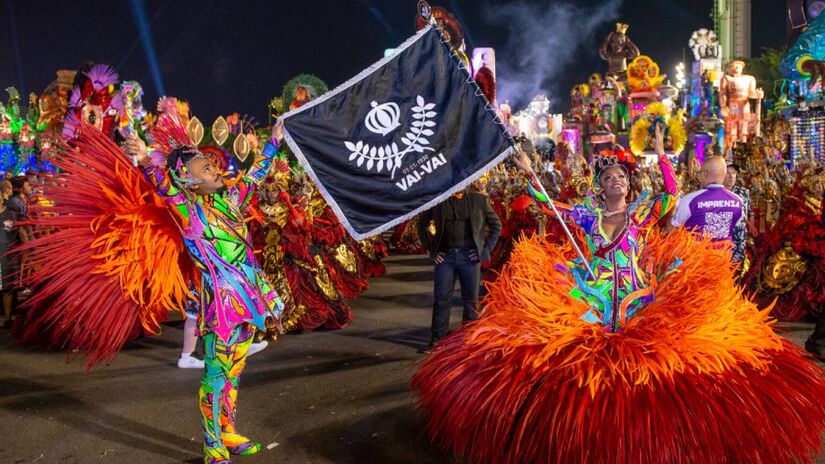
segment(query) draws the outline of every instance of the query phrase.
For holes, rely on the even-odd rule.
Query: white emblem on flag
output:
[[[379,105],[374,100],[371,105],[373,109],[368,114],[365,120],[365,125],[371,132],[385,136],[400,126],[399,118],[400,116],[400,110],[397,104],[389,102]]]
[[[427,146],[431,144],[428,138],[433,135],[436,122],[432,120],[437,114],[434,103],[427,103],[420,95],[416,97],[416,105],[411,108],[412,121],[408,130],[398,141],[405,147],[401,150],[395,141],[382,145],[370,145],[361,141],[354,142],[348,141],[343,142],[350,152],[349,161],[355,162],[358,167],[363,167],[368,171],[375,169],[377,173],[389,171],[393,180],[397,169],[401,167],[402,161],[405,155],[411,152],[422,153],[435,150]],[[400,126],[400,109],[396,103],[390,102],[379,104],[372,102],[372,109],[365,118],[365,125],[367,129],[376,134],[386,136],[392,132]]]

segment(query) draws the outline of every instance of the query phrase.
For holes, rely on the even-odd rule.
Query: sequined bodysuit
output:
[[[664,179],[665,191],[657,196],[652,196],[650,191],[643,192],[640,197],[627,208],[625,224],[612,241],[602,228],[603,207],[591,196],[583,204],[574,206],[558,203],[554,203],[566,222],[575,224],[583,230],[590,253],[589,264],[596,276],[595,281],[579,257],[566,264],[578,285],[570,291],[572,295],[587,302],[591,307],[581,318],[586,321],[604,325],[607,331],[617,331],[644,306],[653,300],[656,281],[639,266],[639,257],[644,248],[645,233],[675,206],[679,193],[673,168],[667,156],[660,156],[659,163]],[[541,192],[534,177],[528,189],[546,213],[553,214],[548,200]]]

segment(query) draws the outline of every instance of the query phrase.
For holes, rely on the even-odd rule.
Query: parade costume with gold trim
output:
[[[303,305],[306,309],[296,322],[296,330],[314,330],[319,328],[338,329],[346,327],[352,319],[352,311],[336,283],[335,270],[327,264],[333,259],[321,244],[316,245],[316,241],[331,224],[321,225],[315,223],[320,219],[313,214],[320,212],[310,206],[300,220],[297,216],[294,222],[290,223],[284,235],[286,256],[286,271],[289,283],[296,301]],[[311,205],[313,200],[307,199],[307,204]]]
[[[527,195],[521,195],[512,199],[507,206],[499,209],[494,208],[502,224],[502,230],[498,241],[491,254],[491,261],[481,264],[485,270],[500,271],[509,259],[516,242],[522,235],[531,236],[539,231],[540,226],[537,213],[531,207],[534,201]],[[485,281],[494,274],[487,273]],[[503,209],[505,213],[498,212]]]
[[[796,321],[808,315],[818,316],[825,306],[825,232],[821,219],[823,210],[822,192],[825,187],[825,172],[812,170],[800,174],[791,191],[782,200],[780,214],[772,228],[759,236],[755,243],[750,267],[743,284],[757,291],[757,300],[766,305],[776,299],[773,316],[781,320]]]
[[[418,216],[400,224],[394,229],[390,242],[396,254],[423,255],[427,253],[425,249],[421,246],[420,239],[418,235]]]
[[[315,218],[313,208],[309,208],[309,192],[299,192],[292,196],[289,192],[291,176],[286,173],[289,169],[282,160],[270,176],[270,181],[265,183],[266,194],[274,196],[258,204],[266,220],[259,232],[262,236],[257,240],[264,242],[264,269],[278,288],[285,286],[289,291],[282,320],[284,330],[289,331],[313,330],[318,328],[337,329],[345,327],[352,318],[352,312],[335,283],[327,266],[330,259],[324,256],[330,252],[325,247],[314,244]],[[267,270],[277,266],[277,262],[281,263],[282,271]],[[355,258],[349,254],[344,257]]]
[[[352,311],[346,300],[358,297],[368,286],[368,278],[381,276],[386,270],[382,260],[387,254],[386,243],[378,237],[357,242],[347,235],[341,224],[310,182],[291,169],[285,158],[279,158],[264,183],[258,205],[264,223],[254,232],[263,252],[264,269],[281,294],[282,287],[288,290],[283,320],[283,328],[288,331],[314,330],[319,328],[338,329],[346,327],[352,319]]]
[[[374,278],[383,276],[386,272],[386,266],[383,261],[389,254],[388,244],[381,236],[376,236],[355,243],[355,249],[358,259],[358,265],[364,279]]]
[[[593,462],[668,463],[785,463],[812,462],[825,427],[825,406],[817,399],[825,395],[825,373],[795,346],[775,333],[768,309],[758,309],[735,284],[729,251],[683,230],[663,236],[655,225],[674,204],[675,180],[667,158],[659,157],[667,190],[657,198],[643,197],[629,207],[626,225],[611,241],[600,228],[603,209],[595,202],[561,210],[566,219],[583,231],[587,240],[586,257],[597,278],[592,279],[569,242],[557,245],[538,235],[521,241],[498,279],[489,285],[482,318],[443,340],[414,376],[413,384],[428,420],[427,431],[434,441],[470,463],[589,463]]]
[[[314,195],[310,201],[310,208],[313,216],[312,241],[318,248],[333,285],[344,299],[355,299],[368,288],[368,284],[361,274],[355,242],[347,233],[317,190],[313,190]],[[352,319],[350,314],[347,323]]]

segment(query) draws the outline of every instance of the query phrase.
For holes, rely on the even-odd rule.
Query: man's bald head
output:
[[[701,181],[703,187],[713,183],[723,183],[727,173],[727,167],[724,157],[718,156],[707,158],[704,162],[701,169]]]

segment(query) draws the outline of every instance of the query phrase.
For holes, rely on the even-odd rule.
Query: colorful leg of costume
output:
[[[247,324],[236,327],[228,341],[224,341],[214,333],[203,334],[205,370],[199,392],[204,438],[204,450],[206,462],[213,460],[228,459],[230,454],[252,454],[260,450],[260,444],[253,442],[238,434],[235,428],[235,417],[238,383],[246,362],[246,354],[252,341],[254,329]]]

